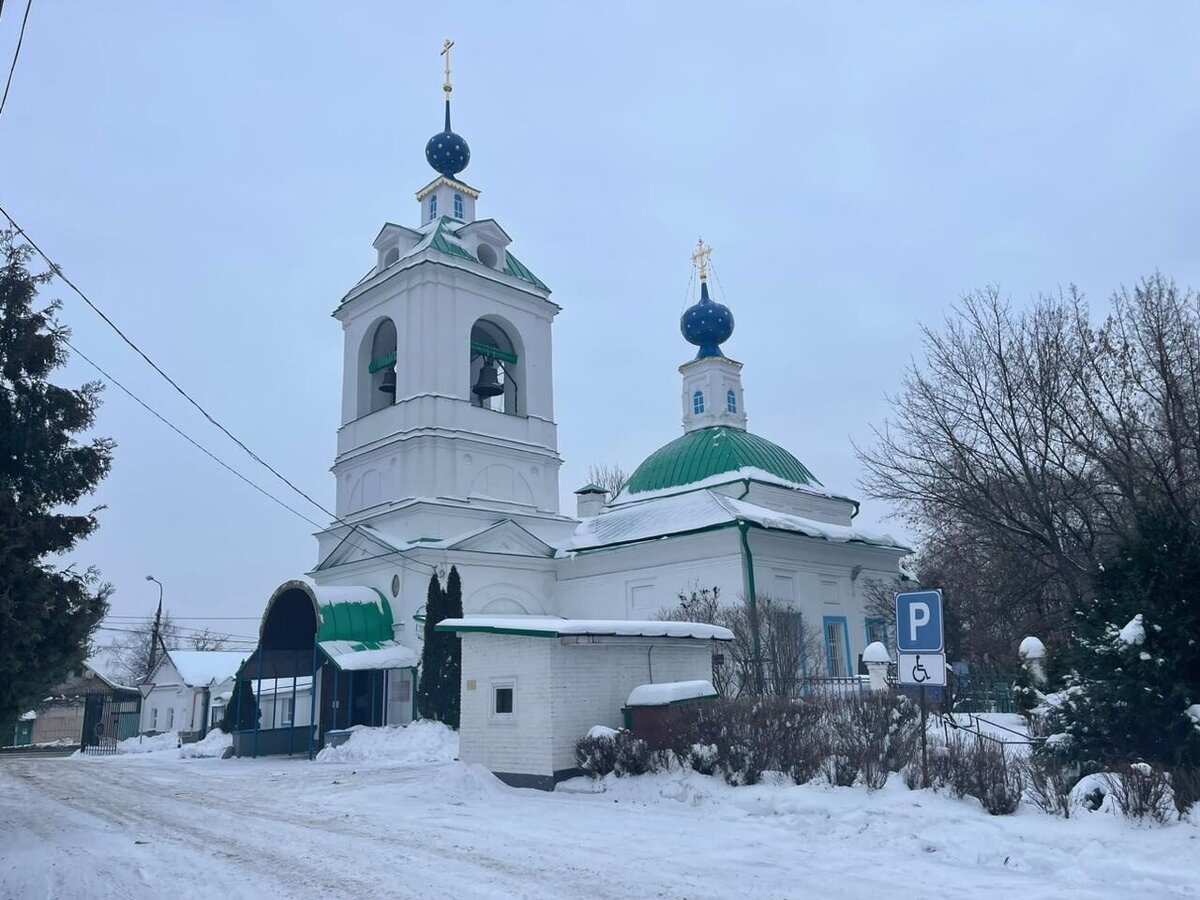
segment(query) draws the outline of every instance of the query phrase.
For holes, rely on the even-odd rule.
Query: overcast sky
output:
[[[1199,7],[1192,3],[821,4],[696,3],[518,4],[296,3],[35,3],[0,133],[0,202],[103,309],[236,434],[330,509],[341,372],[342,331],[329,312],[375,260],[371,243],[383,222],[419,223],[413,192],[431,179],[423,144],[441,125],[441,41],[455,38],[454,124],[473,149],[465,180],[482,190],[478,215],[496,218],[514,239],[512,250],[555,291],[555,401],[566,512],[592,461],[629,467],[681,432],[677,366],[694,353],[677,332],[698,235],[711,242],[722,294],[738,321],[725,352],[742,362],[750,429],[792,450],[826,484],[858,493],[853,441],[868,441],[919,342],[919,324],[937,324],[961,293],[996,282],[1017,306],[1074,282],[1101,308],[1112,289],[1159,269],[1185,284],[1200,284],[1196,225],[1200,123]],[[114,614],[149,614],[158,595],[148,572],[165,582],[167,607],[179,616],[259,616],[273,588],[316,564],[313,529],[221,470],[114,388],[108,389],[96,431],[118,441],[113,471],[98,492],[102,527],[77,555],[115,584]],[[78,347],[214,452],[288,502],[304,506],[192,411],[59,282],[43,293],[61,298]],[[24,3],[9,0],[0,23],[0,58],[7,69]],[[905,533],[880,504],[865,502],[859,524]],[[95,374],[76,360],[62,378],[75,384]],[[253,622],[212,623],[238,633],[254,633]]]

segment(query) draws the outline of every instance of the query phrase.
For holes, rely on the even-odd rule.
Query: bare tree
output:
[[[659,611],[658,617],[663,620],[696,622],[719,625],[730,629],[734,637],[730,644],[715,648],[714,653],[720,655],[723,663],[714,666],[714,686],[723,697],[757,695],[758,671],[761,665],[763,693],[775,696],[794,696],[799,693],[805,676],[818,674],[821,660],[820,636],[792,606],[767,595],[758,595],[753,605],[741,594],[735,604],[722,604],[718,587],[702,587],[697,583],[679,592],[677,605]],[[758,627],[761,659],[756,659],[754,647],[754,628]]]
[[[218,651],[226,649],[231,639],[230,635],[213,631],[207,627],[197,630],[184,638],[184,644],[194,650],[207,651]]]
[[[109,644],[117,671],[131,684],[140,684],[149,678],[151,659],[160,658],[162,650],[178,646],[179,628],[168,612],[164,612],[160,624],[160,645],[152,655],[151,648],[153,629],[153,616],[131,625],[117,638]]]
[[[629,474],[619,464],[592,464],[588,470],[588,478],[590,482],[599,486],[608,491],[609,498],[615,498],[621,491],[629,480]]]
[[[131,684],[143,683],[150,676],[151,640],[153,629],[153,618],[151,617],[128,627],[120,637],[111,642],[108,648],[112,653],[118,673]],[[155,660],[160,659],[163,651],[183,648],[208,651],[226,649],[231,640],[230,635],[213,631],[208,628],[190,628],[181,626],[173,620],[168,612],[164,612],[160,625],[160,645],[154,655]]]
[[[1071,628],[1072,612],[1089,598],[1100,560],[1145,514],[1165,501],[1179,518],[1193,520],[1200,505],[1200,314],[1196,296],[1157,276],[1113,297],[1112,313],[1099,328],[1091,325],[1087,307],[1076,292],[1039,300],[1028,312],[1015,313],[993,288],[964,298],[940,331],[924,329],[925,362],[909,368],[889,421],[876,430],[872,448],[857,448],[868,474],[864,485],[871,496],[893,502],[922,539],[921,581],[955,586],[948,600],[959,608],[966,650],[981,655],[1011,649],[1025,628],[1034,628],[1053,641]]]

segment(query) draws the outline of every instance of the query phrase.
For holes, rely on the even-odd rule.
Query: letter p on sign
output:
[[[928,625],[930,618],[930,609],[928,603],[920,601],[916,601],[908,604],[909,616],[909,641],[915,644],[918,640],[918,635],[920,627]]]
[[[896,594],[896,629],[898,650],[902,653],[940,653],[944,650],[942,615],[942,596],[939,590],[929,590]]]

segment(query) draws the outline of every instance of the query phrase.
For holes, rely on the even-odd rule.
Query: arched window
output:
[[[461,220],[465,220],[464,209],[464,201],[462,195],[458,193],[455,193],[453,199],[454,218]]]
[[[395,400],[396,388],[397,332],[391,319],[386,319],[377,324],[371,335],[369,349],[364,372],[364,391],[360,398],[360,414],[363,415],[383,409],[393,404]]]
[[[429,209],[429,220],[431,221],[437,218],[438,213],[437,194],[430,196]]]
[[[488,318],[480,318],[472,327],[470,335],[470,366],[469,397],[471,405],[512,415],[524,415],[524,362],[518,336],[510,327]]]
[[[727,411],[730,413],[737,413],[737,400],[735,392],[731,389],[727,393]]]
[[[701,391],[697,390],[692,395],[693,410],[694,414],[698,415],[704,413],[705,409],[704,396]]]

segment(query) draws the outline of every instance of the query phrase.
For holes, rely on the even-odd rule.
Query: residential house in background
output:
[[[141,733],[179,732],[183,738],[202,737],[219,718],[212,718],[216,707],[223,709],[224,703],[233,692],[235,674],[247,654],[238,651],[166,650],[142,688],[143,697],[140,727]]]

